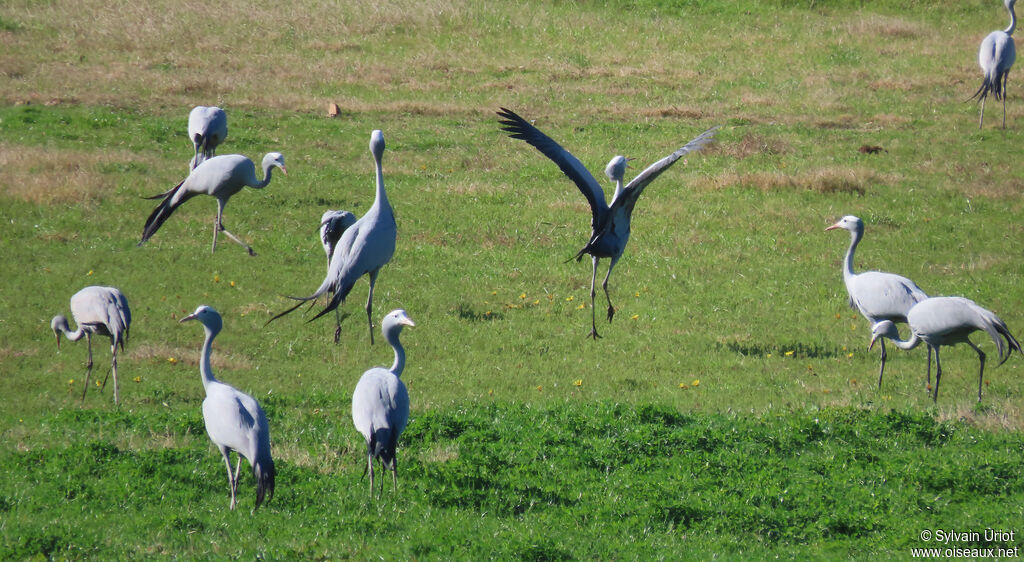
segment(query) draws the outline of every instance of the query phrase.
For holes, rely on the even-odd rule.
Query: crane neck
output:
[[[78,341],[85,335],[86,331],[82,325],[78,325],[76,330],[72,332],[66,323],[58,327],[66,338],[70,341]]]
[[[1010,23],[1008,27],[1005,31],[1006,35],[1011,35],[1015,29],[1016,25],[1016,16],[1013,1],[1006,4],[1010,17]]]
[[[263,180],[259,181],[256,184],[249,186],[256,189],[261,189],[266,187],[271,182],[272,176],[272,170],[275,166],[272,164],[264,164],[263,166],[264,176]]]
[[[376,186],[375,198],[373,206],[381,209],[385,208],[390,209],[390,205],[386,195],[384,184],[381,159],[374,154]]]
[[[918,335],[911,333],[910,339],[906,340],[898,339],[894,338],[890,338],[895,345],[901,349],[905,350],[909,350],[913,349],[919,345],[922,341]]]
[[[389,370],[397,377],[400,377],[404,369],[406,358],[404,349],[399,340],[398,330],[394,330],[384,335],[387,341],[393,347],[395,354],[394,362]]]
[[[851,242],[845,256],[843,268],[843,273],[844,281],[847,281],[856,275],[853,266],[854,255],[857,247],[863,236],[863,229],[859,229],[851,231]]]
[[[622,178],[615,179],[615,189],[612,200],[613,202],[618,199],[623,189],[623,182]]]
[[[204,386],[204,390],[208,390],[210,384],[217,382],[217,380],[214,376],[212,370],[211,362],[212,342],[218,333],[212,330],[204,324],[205,338],[201,354],[200,369],[201,378]]]

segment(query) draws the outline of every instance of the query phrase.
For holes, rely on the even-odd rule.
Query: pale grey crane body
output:
[[[204,325],[205,338],[200,360],[200,372],[206,395],[202,405],[205,426],[210,439],[222,455],[227,469],[231,498],[230,509],[235,509],[237,502],[236,496],[241,460],[243,456],[249,461],[257,484],[257,493],[253,512],[259,507],[265,498],[270,499],[274,494],[276,471],[271,454],[269,425],[265,413],[254,398],[214,378],[211,365],[211,353],[213,340],[222,328],[222,318],[213,308],[203,305],[178,322],[198,320]],[[233,450],[238,456],[234,474],[230,465],[230,454]]]
[[[120,290],[114,287],[88,286],[73,295],[70,300],[72,316],[78,327],[72,332],[64,315],[55,316],[51,322],[51,328],[56,335],[57,345],[59,350],[61,333],[71,341],[77,341],[84,335],[87,339],[88,355],[87,368],[82,396],[83,402],[87,391],[93,363],[91,340],[93,334],[110,337],[112,355],[111,368],[114,384],[114,403],[118,405],[117,354],[119,346],[122,352],[130,331],[131,313],[127,300]],[[102,384],[104,388],[107,380],[105,376]]]
[[[220,108],[213,106],[196,106],[191,110],[188,121],[188,135],[194,146],[194,155],[190,163],[189,170],[193,169],[204,161],[213,157],[217,146],[226,139],[228,132],[226,113]]]
[[[370,476],[370,492],[372,498],[374,487],[374,460],[379,459],[383,470],[392,470],[394,488],[397,490],[397,466],[396,451],[397,443],[408,422],[410,401],[406,387],[400,377],[405,365],[405,352],[399,340],[399,336],[404,326],[416,326],[403,309],[398,309],[389,313],[382,321],[381,328],[386,341],[393,347],[395,356],[392,366],[388,369],[377,367],[367,370],[358,382],[352,396],[352,417],[355,428],[364,436],[367,447],[367,470]]]
[[[873,271],[855,273],[853,267],[854,253],[864,234],[864,222],[856,216],[847,215],[825,230],[844,229],[851,233],[851,242],[846,254],[842,268],[843,278],[849,297],[849,305],[864,317],[872,327],[883,320],[895,322],[906,322],[908,313],[914,305],[928,298],[927,294],[908,278],[887,272]],[[879,379],[878,386],[881,387],[887,355],[884,340],[881,344]],[[931,351],[928,355],[928,378],[930,382],[930,371]]]
[[[1012,35],[1016,25],[1016,15],[1014,10],[1015,0],[1004,0],[1004,5],[1009,12],[1010,22],[1008,28],[1002,31],[993,31],[982,41],[979,51],[979,65],[983,72],[983,80],[981,86],[970,99],[976,98],[980,101],[979,130],[983,126],[984,108],[986,97],[991,92],[997,101],[1001,100],[1003,109],[1002,126],[1005,130],[1006,111],[1005,106],[1008,74],[1015,61],[1015,45]]]
[[[963,297],[932,297],[917,304],[908,312],[907,319],[912,334],[909,340],[901,340],[896,325],[886,319],[873,326],[871,345],[881,338],[891,339],[900,349],[913,349],[923,340],[934,353],[937,370],[933,398],[936,402],[942,372],[939,352],[941,346],[950,346],[960,343],[966,343],[978,353],[980,365],[979,369],[978,400],[981,401],[983,377],[986,354],[968,338],[974,331],[985,331],[996,345],[1000,365],[1008,359],[1013,350],[1023,353],[1020,345],[1002,320],[992,312]]]
[[[623,253],[629,238],[631,215],[637,200],[647,185],[684,155],[702,148],[712,141],[718,126],[708,129],[668,156],[650,165],[624,187],[622,183],[628,159],[622,156],[615,156],[606,167],[604,174],[617,185],[610,205],[606,202],[603,188],[577,158],[517,114],[502,107],[498,114],[502,119],[500,123],[511,138],[524,140],[554,162],[566,176],[572,180],[589,203],[592,215],[592,233],[587,243],[574,257],[578,262],[585,253],[592,256],[592,275],[591,292],[592,328],[590,336],[596,339],[599,335],[596,329],[596,312],[595,307],[597,266],[600,258],[607,258],[611,260],[602,285],[608,303],[607,318],[610,323],[615,313],[607,287],[611,273]]]
[[[329,274],[331,260],[342,235],[350,227],[356,223],[357,219],[351,212],[340,210],[328,210],[321,217],[320,237],[327,259],[327,267]],[[340,307],[335,308],[336,328],[334,335],[334,342],[339,343],[341,330],[341,314]],[[346,248],[341,251],[347,255],[350,249]],[[333,294],[330,290],[328,294]]]
[[[186,179],[170,190],[147,199],[164,198],[147,219],[139,246],[143,245],[160,227],[178,207],[191,198],[198,195],[207,195],[215,197],[218,205],[213,235],[212,253],[216,249],[218,233],[222,232],[246,249],[251,256],[257,255],[251,247],[226,229],[223,225],[223,210],[228,200],[246,186],[261,190],[270,183],[274,166],[279,168],[287,176],[283,155],[273,152],[265,155],[262,161],[263,179],[257,179],[255,165],[248,157],[240,155],[230,155],[216,156],[204,161],[193,170]]]
[[[385,192],[381,162],[385,146],[381,130],[375,130],[371,133],[370,148],[375,161],[376,181],[375,201],[364,215],[344,231],[336,246],[330,261],[327,274],[320,287],[309,297],[288,297],[302,302],[269,319],[268,323],[291,312],[307,301],[314,299],[333,291],[333,297],[323,310],[309,320],[312,321],[336,309],[344,302],[356,281],[364,275],[369,275],[369,291],[366,308],[371,344],[373,344],[372,304],[375,283],[381,268],[389,262],[394,253],[397,239],[397,227],[393,211]]]

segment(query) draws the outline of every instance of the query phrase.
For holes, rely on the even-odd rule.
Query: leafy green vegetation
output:
[[[976,47],[1007,16],[998,2],[670,1],[480,3],[458,1],[261,5],[233,0],[217,3],[11,0],[0,5],[0,249],[0,376],[0,559],[157,557],[509,559],[854,558],[906,556],[924,529],[1022,528],[1020,469],[1024,450],[1024,360],[987,368],[983,402],[976,402],[977,357],[966,347],[944,350],[942,395],[935,405],[925,392],[925,351],[891,352],[881,389],[866,323],[848,308],[839,269],[848,238],[823,229],[843,214],[858,214],[868,226],[854,265],[906,274],[933,295],[965,295],[999,314],[1019,337],[1024,335],[1024,172],[1018,162],[1024,112],[1011,75],[1005,131],[993,103],[979,132],[977,107],[963,102],[980,83]],[[328,207],[364,213],[374,196],[368,133],[379,127],[385,135],[384,176],[399,228],[398,249],[377,282],[375,316],[404,307],[418,326],[403,333],[413,417],[399,450],[400,491],[369,501],[361,439],[350,424],[349,400],[360,373],[392,359],[386,345],[367,346],[364,280],[349,297],[339,346],[329,317],[307,324],[299,313],[266,325],[266,320],[321,283],[326,263],[316,236],[318,218]],[[499,131],[495,111],[504,105],[525,116],[598,172],[615,153],[633,157],[633,174],[714,124],[720,142],[676,164],[646,190],[634,214],[631,241],[609,284],[617,317],[589,342],[590,264],[566,262],[590,234],[586,203],[548,159]],[[226,320],[212,357],[217,376],[256,397],[268,413],[279,477],[276,497],[252,516],[253,478],[242,478],[240,510],[230,513],[223,464],[206,437],[200,410],[199,327],[175,322],[200,304],[215,306]],[[188,110],[199,104],[218,104],[228,112],[230,135],[218,151],[257,158],[271,150],[284,153],[290,175],[232,198],[224,222],[260,254],[254,259],[230,242],[209,251],[215,203],[199,196],[182,207],[144,247],[135,247],[153,202],[141,200],[181,182],[193,151],[185,133]],[[93,387],[80,405],[85,342],[55,346],[49,323],[79,288],[96,283],[122,288],[133,309],[132,336],[119,360],[122,407]],[[100,381],[109,365],[108,346],[99,337],[93,350]]]

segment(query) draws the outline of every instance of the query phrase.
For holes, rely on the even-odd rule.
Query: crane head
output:
[[[617,155],[611,159],[605,169],[606,176],[613,182],[620,182],[623,178],[630,159],[620,155]]]
[[[223,323],[221,315],[217,311],[211,307],[206,305],[200,305],[193,313],[179,320],[179,324],[191,320],[198,320],[210,331],[215,334],[219,332],[222,328]]]
[[[415,324],[403,309],[396,309],[386,315],[381,324],[382,331],[386,337],[388,333],[393,331],[397,333],[401,331],[402,327],[407,326],[414,327]]]
[[[385,141],[381,130],[373,130],[371,133],[371,137],[369,147],[376,161],[380,161],[385,149]]]
[[[56,315],[51,322],[51,328],[55,334],[58,350],[60,349],[61,337],[61,332],[70,330],[67,318],[62,315]]]
[[[848,215],[843,217],[838,221],[824,230],[828,231],[838,229],[845,229],[851,232],[863,231],[864,227],[863,221],[859,218],[851,215]]]
[[[872,349],[875,342],[880,338],[885,337],[894,340],[894,341],[899,339],[899,334],[896,326],[892,321],[884,320],[873,325],[872,330],[872,336],[868,350]]]
[[[280,168],[283,174],[287,175],[283,153],[275,152],[270,152],[265,155],[262,162],[263,169],[269,169],[272,165]]]

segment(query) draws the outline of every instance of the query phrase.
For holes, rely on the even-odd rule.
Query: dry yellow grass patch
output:
[[[187,368],[198,367],[200,355],[199,346],[191,347],[174,347],[166,345],[142,344],[143,345],[129,347],[127,355],[137,361],[148,361],[171,362],[183,365]],[[246,358],[217,349],[210,359],[214,369],[222,368],[226,370],[252,370],[254,365]]]
[[[854,168],[823,168],[795,174],[785,174],[781,172],[756,172],[752,173],[726,172],[713,177],[694,179],[694,186],[706,189],[720,189],[732,186],[748,187],[764,191],[772,191],[785,189],[814,191],[820,193],[854,193],[864,195],[870,187],[882,183],[894,183],[898,179],[880,175],[870,170]]]
[[[923,37],[933,31],[921,23],[908,21],[902,18],[877,14],[864,14],[863,16],[845,24],[846,32],[855,37],[864,38],[874,37],[892,39],[912,39]]]
[[[149,163],[149,161],[129,152],[114,150],[96,151],[56,149],[0,143],[0,167],[4,172],[0,177],[0,195],[42,205],[94,203],[114,193],[115,185],[108,175],[100,171],[103,164],[135,162]]]

